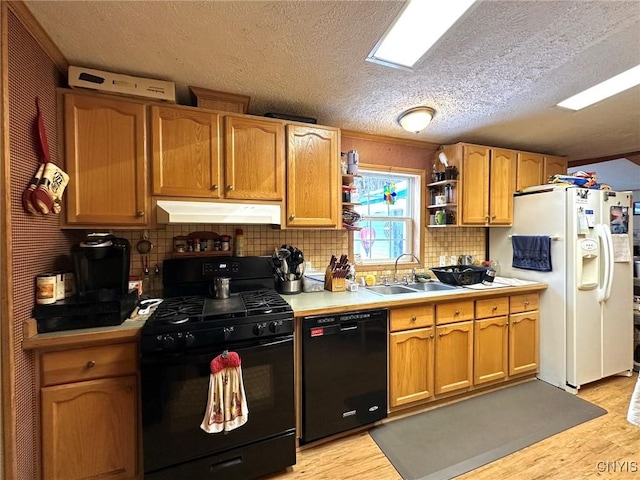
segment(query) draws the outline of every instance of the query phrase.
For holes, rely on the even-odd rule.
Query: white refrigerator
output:
[[[499,260],[501,270],[500,275],[547,283],[549,288],[541,293],[540,308],[540,361],[538,378],[573,393],[586,383],[617,374],[631,375],[633,364],[633,312],[632,197],[630,192],[617,192],[570,187],[554,187],[548,190],[514,196],[514,219],[512,227],[489,229],[489,251],[491,260]],[[512,267],[513,254],[512,235],[550,236],[551,271],[540,271]]]

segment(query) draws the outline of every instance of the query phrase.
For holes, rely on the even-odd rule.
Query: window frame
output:
[[[415,191],[418,198],[414,198],[413,207],[414,214],[412,218],[414,219],[414,226],[412,230],[412,238],[408,239],[412,247],[412,251],[420,260],[423,266],[424,264],[425,220],[426,198],[425,192],[426,186],[426,171],[421,169],[416,169],[392,166],[359,163],[359,169],[360,173],[368,171],[375,173],[385,173],[411,175],[416,177],[416,184]],[[387,262],[362,262],[357,265],[366,271],[388,269],[394,267],[395,259],[392,259]],[[399,259],[398,266],[402,265],[402,268],[410,268],[418,266],[418,262],[410,256],[405,256]],[[355,235],[353,231],[348,231],[348,244],[349,258],[354,259],[354,243]]]

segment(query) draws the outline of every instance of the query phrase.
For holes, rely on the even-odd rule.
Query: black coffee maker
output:
[[[131,247],[129,241],[123,238],[118,238],[110,234],[98,233],[91,233],[82,241],[72,247],[71,252],[79,299],[91,301],[104,301],[117,300],[128,294],[128,287],[130,267],[130,257]]]

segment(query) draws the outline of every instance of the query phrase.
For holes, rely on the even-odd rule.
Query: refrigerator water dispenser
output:
[[[599,241],[594,238],[578,239],[577,252],[578,257],[577,266],[578,290],[590,290],[598,287],[599,275]]]

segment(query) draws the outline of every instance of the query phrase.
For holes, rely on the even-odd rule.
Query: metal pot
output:
[[[219,299],[225,299],[229,298],[230,294],[230,278],[226,277],[218,277],[214,279],[214,298]]]

